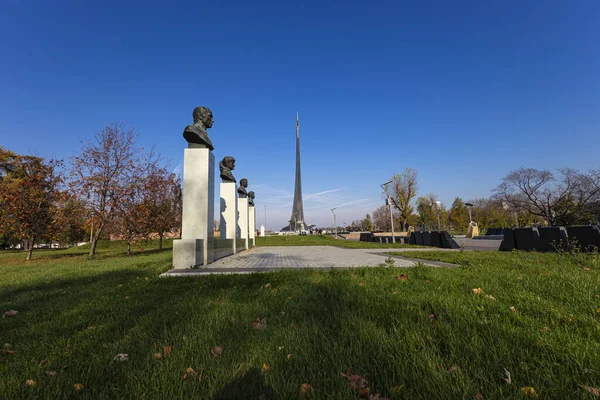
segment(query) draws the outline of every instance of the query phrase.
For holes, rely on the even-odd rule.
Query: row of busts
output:
[[[211,110],[206,107],[200,106],[194,109],[193,116],[194,123],[188,126],[184,129],[183,136],[191,147],[191,145],[208,148],[211,151],[215,149],[207,133],[207,129],[212,127],[214,120]],[[230,156],[226,156],[219,162],[220,174],[223,183],[236,183],[236,179],[231,172],[235,167],[235,159]],[[247,192],[248,180],[244,178],[240,182],[238,189],[239,198],[248,198],[248,202],[250,206],[254,206],[254,200],[255,196],[253,191]]]
[[[235,159],[230,156],[226,156],[219,162],[220,176],[223,183],[236,183],[236,180],[231,171],[235,169]],[[248,203],[250,206],[254,206],[254,202],[255,194],[253,191],[247,192],[248,181],[245,177],[240,180],[240,184],[237,190],[239,198],[248,198]]]

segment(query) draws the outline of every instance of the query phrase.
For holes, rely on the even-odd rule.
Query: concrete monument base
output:
[[[184,269],[191,268],[209,263],[214,261],[214,252],[208,242],[208,240],[202,239],[178,239],[173,241],[173,269]]]
[[[255,238],[256,234],[255,221],[255,206],[251,205],[248,208],[248,231],[249,245],[248,243],[249,248],[251,248],[255,246]]]
[[[237,246],[239,250],[249,249],[248,236],[248,217],[249,213],[248,200],[247,198],[239,198],[238,201],[238,231],[237,229],[238,244]]]
[[[214,260],[215,260],[235,254],[236,254],[235,247],[235,239],[213,239],[213,248]]]
[[[231,240],[231,254],[237,253],[236,248],[236,240],[238,224],[237,225],[238,211],[238,197],[235,182],[222,182],[220,185],[220,240]]]

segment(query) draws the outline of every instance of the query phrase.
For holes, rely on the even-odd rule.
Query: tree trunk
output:
[[[33,245],[34,241],[34,237],[32,235],[31,241],[29,245],[28,254],[26,260],[29,261],[32,259]]]
[[[158,246],[159,251],[162,251],[163,245],[163,233],[159,233],[159,248]]]
[[[127,242],[127,255],[130,256],[131,254],[131,243],[129,242]]]
[[[89,258],[93,258],[95,254],[96,250],[96,247],[98,242],[98,238],[94,238],[91,243],[90,251],[89,254]]]

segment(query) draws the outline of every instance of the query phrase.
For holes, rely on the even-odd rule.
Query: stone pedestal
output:
[[[180,240],[173,240],[173,265],[174,269],[189,268],[200,265],[206,265],[214,261],[214,156],[208,148],[185,148],[184,153],[183,189],[182,232]]]
[[[249,241],[249,247],[251,248],[255,246],[256,227],[255,226],[255,206],[249,206],[248,209],[248,217],[249,223],[248,221]]]
[[[238,227],[237,236],[238,240],[237,251],[240,251],[249,248],[248,237],[248,225],[249,220],[248,215],[249,215],[248,198],[238,198]]]
[[[264,225],[261,225],[260,232],[260,236],[262,237],[266,236],[265,232],[265,228]]]
[[[234,182],[220,183],[220,239],[223,240],[227,239],[231,241],[231,254],[236,254],[236,240],[238,225],[238,197],[236,185]]]

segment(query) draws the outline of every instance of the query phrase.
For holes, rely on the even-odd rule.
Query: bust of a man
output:
[[[249,206],[254,206],[255,193],[253,191],[249,191],[251,192],[248,192],[248,202]]]
[[[247,198],[247,193],[246,189],[248,185],[248,182],[246,178],[244,178],[240,180],[240,185],[238,189],[239,198]]]
[[[194,108],[193,115],[194,124],[187,126],[184,130],[183,135],[189,145],[193,144],[200,145],[207,148],[212,151],[214,147],[207,133],[206,129],[211,128],[214,122],[212,112],[208,108],[201,106]],[[198,145],[193,147],[199,147]]]
[[[232,156],[227,156],[222,159],[219,164],[220,172],[220,176],[223,183],[231,182],[235,183],[236,181],[234,177],[231,172],[235,167],[235,160]]]

